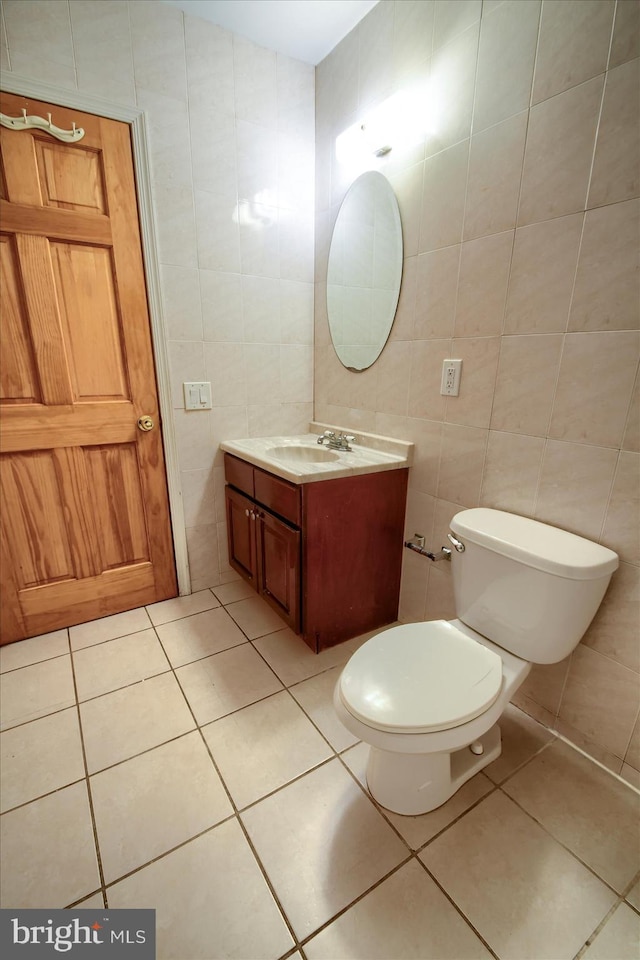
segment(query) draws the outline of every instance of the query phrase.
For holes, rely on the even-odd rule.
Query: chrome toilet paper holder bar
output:
[[[404,547],[428,558],[433,561],[446,560],[450,561],[452,552],[451,548],[443,546],[437,553],[433,553],[425,548],[425,537],[417,533],[409,540],[404,542]],[[464,544],[456,538],[451,533],[447,533],[447,537],[454,549],[458,552],[464,552],[465,548]]]

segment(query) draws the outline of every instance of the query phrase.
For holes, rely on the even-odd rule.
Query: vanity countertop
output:
[[[219,445],[222,450],[291,482],[299,484],[369,473],[401,469],[411,465],[414,447],[413,443],[331,425],[311,422],[308,433],[292,436],[275,436],[224,441]],[[326,462],[313,460],[291,459],[286,455],[291,448],[308,448],[311,456],[317,451],[329,450],[326,445],[318,445],[318,439],[327,429],[355,437],[351,451],[331,450],[335,456]]]

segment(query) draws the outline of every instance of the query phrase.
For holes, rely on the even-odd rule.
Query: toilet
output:
[[[501,736],[497,721],[533,665],[560,662],[577,646],[598,608],[619,561],[616,552],[568,532],[531,519],[493,509],[477,508],[461,511],[451,520],[451,562],[457,619],[401,624],[378,633],[355,652],[341,673],[334,692],[334,707],[344,727],[370,746],[366,782],[372,797],[384,808],[403,815],[419,815],[439,807],[472,776],[501,754]]]

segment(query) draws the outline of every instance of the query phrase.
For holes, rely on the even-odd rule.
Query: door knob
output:
[[[140,417],[137,422],[138,428],[142,431],[146,432],[152,430],[154,426],[154,421],[150,416],[146,415]]]

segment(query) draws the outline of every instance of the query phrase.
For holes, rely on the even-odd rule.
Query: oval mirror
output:
[[[389,181],[377,171],[369,171],[357,178],[349,189],[342,203],[333,232],[329,255],[327,281],[327,310],[331,336],[338,357],[347,368],[356,371],[364,370],[373,364],[380,354],[389,336],[397,308],[402,275],[403,253],[401,221],[397,200]]]

